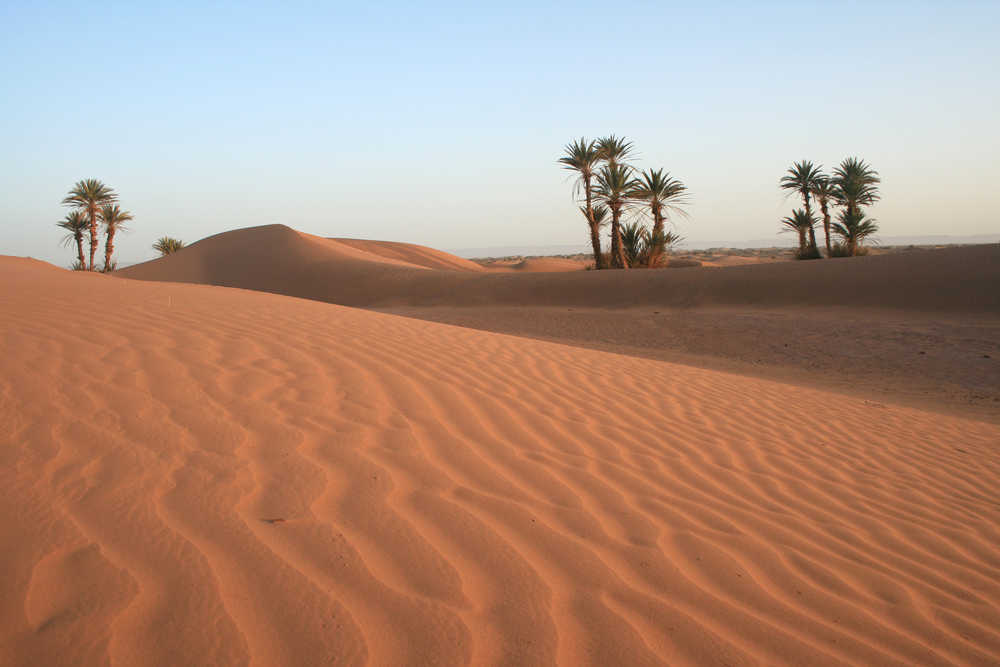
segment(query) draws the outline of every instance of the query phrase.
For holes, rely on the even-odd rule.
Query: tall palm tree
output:
[[[857,255],[859,245],[867,238],[877,233],[878,229],[877,221],[866,217],[860,209],[853,210],[846,209],[839,212],[838,217],[838,222],[833,224],[833,232],[842,239],[847,248],[847,254],[852,257]]]
[[[832,181],[834,189],[833,196],[838,205],[843,206],[854,215],[856,220],[862,206],[869,206],[880,199],[878,187],[881,180],[877,172],[859,158],[852,157],[844,160],[834,171]]]
[[[595,261],[595,268],[599,269],[603,268],[603,259],[601,249],[599,227],[593,215],[592,188],[592,181],[595,169],[600,158],[595,142],[583,138],[566,145],[564,149],[565,155],[557,161],[565,168],[576,172],[580,175],[575,186],[575,191],[584,190],[586,205],[582,210],[587,222],[590,231],[592,248]]]
[[[658,242],[667,238],[664,232],[664,224],[669,211],[684,213],[680,206],[686,203],[687,187],[661,169],[654,170],[650,168],[640,174],[630,195],[633,199],[646,202],[649,206],[654,224],[647,240]],[[665,251],[665,246],[655,247],[649,244],[649,265],[656,266]]]
[[[98,244],[98,217],[100,208],[105,205],[114,203],[117,199],[117,195],[113,189],[96,179],[86,179],[77,182],[62,201],[63,205],[69,206],[80,209],[88,216],[89,224],[90,248],[90,259],[88,269],[92,271]]]
[[[111,258],[114,248],[113,242],[115,234],[119,231],[124,231],[125,227],[125,223],[133,220],[132,214],[127,211],[122,211],[118,204],[107,204],[102,207],[100,213],[100,218],[105,230],[106,238],[104,271],[107,272],[111,270]]]
[[[78,253],[78,267],[85,270],[86,266],[83,245],[83,235],[89,228],[89,221],[82,211],[75,210],[69,212],[62,221],[58,222],[57,226],[68,232],[63,239],[63,244],[68,245],[75,242]]]
[[[622,243],[620,220],[623,212],[629,203],[628,194],[634,185],[631,167],[623,164],[608,164],[601,167],[597,174],[594,195],[611,213],[611,268],[627,268]]]
[[[622,137],[618,137],[613,134],[599,139],[596,142],[599,159],[605,162],[610,166],[615,166],[626,163],[633,153],[633,144]]]
[[[780,181],[780,187],[789,191],[789,194],[796,193],[802,197],[804,204],[804,210],[807,217],[812,218],[810,196],[818,178],[823,175],[820,167],[807,160],[794,163]],[[816,245],[814,228],[810,227],[808,233],[811,247],[815,249]]]
[[[799,259],[803,259],[818,256],[814,253],[818,253],[814,245],[809,245],[807,238],[808,232],[813,229],[816,222],[814,217],[804,209],[796,209],[791,216],[787,216],[780,221],[785,228],[796,232],[798,236],[799,248],[797,255]]]
[[[165,236],[160,238],[153,244],[152,248],[164,256],[174,253],[184,247],[184,242],[180,240]]]
[[[812,193],[820,207],[823,221],[827,254],[829,257],[832,251],[831,246],[831,218],[829,208],[830,203],[834,200],[835,188],[831,179],[823,173],[813,183]]]

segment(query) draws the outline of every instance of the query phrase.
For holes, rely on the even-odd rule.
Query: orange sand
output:
[[[619,665],[794,664],[996,664],[1000,659],[1000,426],[735,375],[249,291],[69,273],[39,262],[0,257],[0,518],[0,664],[228,665],[403,664]],[[373,284],[390,284],[389,272],[452,274],[400,266],[412,256],[374,264],[355,247],[307,241],[295,250],[348,273],[366,265]],[[215,266],[199,265],[181,252],[169,263],[208,278],[225,269],[251,276],[258,250],[234,244]]]

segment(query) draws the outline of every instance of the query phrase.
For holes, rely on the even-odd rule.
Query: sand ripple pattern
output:
[[[0,512],[0,663],[115,665],[640,665],[773,664],[984,665],[1000,663],[1000,427],[770,382],[276,296],[215,287],[138,282],[55,271],[26,261],[0,261]]]

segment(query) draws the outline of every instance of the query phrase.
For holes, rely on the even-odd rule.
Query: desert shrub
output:
[[[852,256],[848,245],[841,242],[834,242],[831,247],[831,252],[830,256],[836,258]],[[855,250],[854,256],[866,256],[869,252],[869,248],[859,245]]]
[[[846,257],[850,257],[850,252],[848,246],[845,244],[840,242],[836,242],[832,244],[831,249],[830,256],[835,258]]]

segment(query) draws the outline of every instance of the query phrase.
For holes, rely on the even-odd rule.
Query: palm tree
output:
[[[835,188],[830,178],[824,174],[818,176],[813,185],[812,192],[819,204],[822,213],[825,236],[825,243],[828,257],[831,253],[831,219],[829,209],[829,205],[834,199]]]
[[[633,148],[632,142],[626,141],[624,137],[618,137],[614,135],[598,139],[596,143],[599,159],[605,162],[610,166],[616,166],[620,164],[625,164],[628,158],[632,156]]]
[[[628,195],[634,185],[634,180],[632,176],[632,168],[623,164],[608,164],[601,167],[596,176],[595,196],[603,205],[607,207],[611,215],[611,268],[627,268],[622,243],[620,220],[623,212],[629,202]]]
[[[75,210],[69,212],[62,221],[58,222],[57,226],[68,232],[63,239],[63,245],[69,245],[75,242],[78,253],[78,266],[82,269],[86,268],[83,246],[83,233],[89,229],[89,222],[86,216],[81,211]]]
[[[780,179],[780,187],[789,191],[789,194],[798,193],[802,197],[804,204],[804,210],[807,217],[812,218],[810,196],[817,180],[822,174],[820,167],[814,166],[811,161],[804,160],[796,163],[787,170],[787,174]],[[814,227],[810,227],[808,231],[811,248],[816,248]]]
[[[793,230],[798,234],[799,248],[797,255],[798,259],[804,259],[818,257],[818,251],[813,243],[811,246],[807,241],[807,233],[814,228],[816,222],[813,216],[803,209],[796,209],[791,216],[787,216],[781,220],[781,224],[788,230]]]
[[[97,224],[99,211],[102,206],[114,203],[117,199],[117,195],[113,189],[96,179],[85,179],[77,182],[64,199],[62,203],[67,206],[80,209],[89,217],[90,255],[89,270],[93,270],[95,257],[98,244],[98,229]]]
[[[662,265],[668,248],[681,240],[680,236],[672,231],[661,230],[658,233],[652,232],[647,233],[646,242],[646,256],[645,261],[648,266],[654,268],[658,267]]]
[[[165,236],[160,238],[153,244],[152,248],[157,251],[163,256],[169,255],[178,251],[185,246],[184,242],[180,240]]]
[[[587,221],[590,232],[592,248],[595,260],[595,268],[599,269],[604,268],[600,240],[599,226],[596,222],[593,214],[592,191],[592,180],[596,166],[600,158],[595,142],[583,138],[566,145],[564,149],[565,155],[557,161],[567,169],[575,171],[580,175],[575,187],[576,193],[582,188],[585,194],[586,206],[581,209]]]
[[[113,240],[116,232],[125,230],[125,223],[133,220],[132,214],[127,211],[122,211],[118,204],[107,204],[102,207],[100,213],[100,217],[105,229],[106,241],[104,271],[107,272],[111,270],[111,258],[114,249]]]
[[[859,209],[853,210],[849,208],[838,212],[838,222],[833,224],[833,232],[841,238],[846,246],[848,256],[857,256],[859,245],[867,238],[878,232],[878,224],[874,219],[868,218]]]
[[[629,224],[622,225],[621,234],[623,251],[628,267],[635,268],[641,266],[646,258],[645,256],[648,250],[647,242],[648,234],[648,230],[643,226],[641,222],[636,221]]]
[[[858,158],[851,157],[844,160],[834,171],[832,181],[834,190],[833,195],[838,205],[843,206],[857,218],[860,213],[860,207],[869,206],[880,199],[878,191],[878,185],[881,181],[878,173],[862,160]]]
[[[667,217],[666,212],[672,211],[684,214],[680,206],[686,203],[687,188],[678,180],[673,178],[661,169],[655,170],[650,168],[640,174],[635,186],[630,194],[631,198],[648,203],[653,219],[653,225],[648,241],[666,240],[667,236],[664,233],[664,224]],[[657,265],[665,250],[665,246],[648,245],[649,254],[648,262],[651,267]]]

